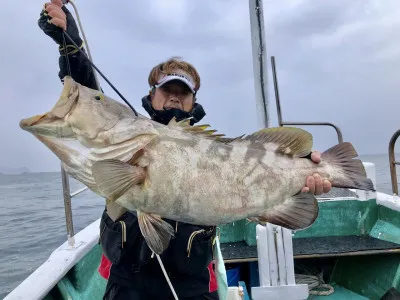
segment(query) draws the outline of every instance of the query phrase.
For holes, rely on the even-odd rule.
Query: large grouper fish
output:
[[[297,231],[311,226],[318,216],[318,202],[312,193],[300,193],[306,177],[316,172],[330,180],[333,187],[374,190],[373,183],[367,177],[362,162],[355,158],[357,154],[351,143],[346,142],[336,145],[322,153],[321,162],[317,164],[304,157],[310,154],[312,147],[312,135],[299,128],[281,127],[263,129],[252,134],[235,138],[228,138],[207,129],[208,125],[190,126],[188,120],[178,122],[174,119],[166,126],[134,112],[127,106],[95,90],[82,86],[66,75],[60,98],[49,112],[21,120],[20,127],[32,134],[49,148],[61,161],[67,173],[99,195],[105,198],[109,215],[115,220],[126,210],[136,213],[141,231],[150,249],[158,255],[165,250],[174,234],[174,228],[162,218],[200,225],[219,225],[242,219],[246,219],[262,224],[267,222]]]

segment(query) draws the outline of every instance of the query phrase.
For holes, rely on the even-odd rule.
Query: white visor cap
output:
[[[155,87],[158,88],[165,84],[166,83],[172,80],[178,80],[184,83],[188,86],[192,93],[196,94],[195,88],[195,84],[193,79],[190,75],[180,70],[175,72],[174,72],[160,76],[160,77]]]

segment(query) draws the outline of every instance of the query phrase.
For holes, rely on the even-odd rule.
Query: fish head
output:
[[[22,129],[31,133],[60,159],[66,170],[70,175],[95,191],[96,187],[92,174],[91,167],[94,162],[106,159],[117,159],[123,161],[128,161],[138,151],[143,148],[155,137],[159,135],[158,128],[153,121],[140,115],[136,115],[129,107],[105,95],[101,92],[84,86],[76,82],[67,75],[64,79],[64,85],[61,95],[51,110],[46,113],[22,119],[19,124]]]
[[[79,95],[78,86],[73,80],[67,77],[65,80],[64,86],[61,94],[58,100],[52,109],[45,113],[22,119],[19,124],[20,128],[31,133],[37,137],[41,136],[46,137],[65,139],[63,138],[74,138],[76,135],[73,130],[72,125],[67,121],[68,117],[73,111],[77,103]]]
[[[52,109],[46,113],[23,119],[20,122],[21,129],[25,130],[37,137],[42,136],[59,139],[76,139],[85,146],[99,148],[117,144],[140,135],[157,135],[157,132],[152,121],[140,115],[136,116],[132,110],[127,106],[106,96],[102,92],[83,86],[76,82],[67,75],[64,79],[64,86],[61,94],[58,100]]]

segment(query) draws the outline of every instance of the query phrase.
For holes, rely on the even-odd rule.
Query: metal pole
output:
[[[268,107],[268,98],[267,81],[268,73],[267,69],[266,48],[264,26],[264,21],[262,0],[249,0],[249,8],[251,31],[252,50],[253,62],[254,80],[256,103],[258,126],[261,128],[265,128],[270,127],[270,121]]]
[[[70,190],[69,179],[68,175],[65,170],[61,162],[61,169],[62,181],[63,191],[64,203],[65,211],[66,223],[68,242],[70,246],[74,246],[74,232],[72,215],[71,200]]]
[[[392,191],[394,195],[398,195],[398,183],[397,178],[396,165],[399,165],[400,163],[396,161],[395,156],[395,144],[397,139],[400,135],[400,130],[397,130],[393,135],[390,140],[389,145],[389,159],[390,173],[391,177]]]
[[[329,126],[334,128],[337,134],[338,140],[339,143],[343,143],[343,138],[342,133],[339,127],[331,123],[327,122],[286,122],[282,120],[282,113],[281,109],[279,92],[277,75],[276,68],[275,57],[273,56],[272,55],[271,59],[274,87],[276,102],[278,118],[278,123],[280,127],[284,126],[285,125],[298,125],[303,126],[301,125],[316,126]]]
[[[282,117],[281,110],[279,93],[277,77],[276,73],[275,58],[273,55],[271,58],[272,71],[273,75],[274,88],[276,101],[276,102],[278,117],[278,122],[279,126],[282,126]]]
[[[72,212],[71,198],[82,192],[88,188],[86,187],[72,194],[72,196],[70,192],[69,177],[64,168],[61,162],[61,170],[63,193],[64,203],[66,222],[67,235],[68,239],[68,243],[70,246],[74,246],[74,230]],[[85,35],[77,8],[74,2],[67,0],[62,0],[63,4],[66,5],[69,3],[73,6],[77,19],[80,30],[83,36],[84,40],[87,50],[89,58],[92,62],[92,59],[88,43]],[[97,89],[100,90],[100,87],[96,72],[97,71],[93,68]]]

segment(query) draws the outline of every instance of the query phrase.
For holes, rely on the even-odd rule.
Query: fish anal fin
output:
[[[159,216],[154,214],[149,214],[142,212],[138,211],[138,219],[139,225],[141,232],[149,247],[154,253],[160,255],[169,245],[170,240],[174,235],[174,231],[173,227]]]
[[[261,224],[269,223],[284,227],[285,228],[293,230],[300,230],[305,229],[312,225],[318,217],[319,209],[317,199],[311,193],[300,193],[288,199],[281,204],[273,208],[258,216],[254,216],[248,217],[248,220]]]
[[[128,164],[119,160],[109,159],[93,163],[92,168],[92,174],[100,192],[108,199],[113,202],[135,185],[143,183],[146,177],[146,172],[144,168]]]
[[[275,128],[268,128],[262,129],[252,134],[240,139],[236,139],[232,141],[232,144],[242,143],[244,142],[249,143],[247,147],[264,150],[272,150],[278,153],[285,155],[297,157],[303,157],[307,155],[312,151],[313,139],[311,134],[302,129],[294,127],[277,127]]]

